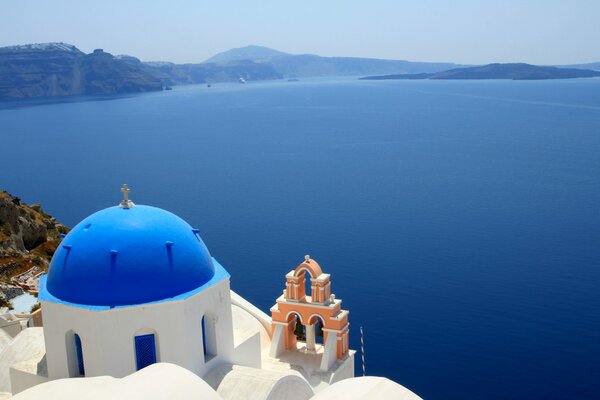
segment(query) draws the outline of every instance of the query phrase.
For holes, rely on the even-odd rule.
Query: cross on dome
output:
[[[123,184],[121,188],[121,190],[123,194],[123,199],[119,205],[120,208],[128,209],[134,207],[135,205],[129,198],[128,196],[130,191],[130,189],[127,184]]]

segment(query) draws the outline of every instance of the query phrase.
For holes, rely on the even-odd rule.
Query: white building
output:
[[[16,394],[15,399],[48,399],[105,398],[108,393],[119,398],[170,398],[261,399],[306,399],[332,392],[331,398],[367,398],[376,393],[384,393],[386,398],[419,399],[409,391],[383,378],[361,382],[363,378],[348,379],[354,376],[354,352],[339,344],[337,357],[323,364],[324,345],[315,347],[313,326],[310,347],[296,340],[292,332],[299,331],[301,318],[285,320],[288,338],[285,351],[270,352],[272,335],[275,330],[270,317],[230,290],[230,277],[226,270],[212,257],[195,229],[174,214],[158,208],[133,204],[128,198],[128,189],[123,187],[125,197],[119,206],[104,209],[84,219],[63,239],[52,260],[49,273],[40,279],[40,298],[43,313],[43,334],[19,334],[0,349],[0,390],[6,398]],[[27,328],[32,332],[41,328]]]

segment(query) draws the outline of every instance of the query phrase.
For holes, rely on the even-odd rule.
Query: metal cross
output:
[[[124,196],[123,202],[126,203],[129,201],[128,196],[130,189],[129,189],[127,184],[123,184],[121,191],[123,192],[123,196]]]
[[[129,199],[128,195],[130,190],[127,184],[123,184],[122,188],[121,186],[121,190],[122,192],[124,197],[122,201],[119,205],[119,207],[127,209],[135,206],[135,204],[130,200]]]

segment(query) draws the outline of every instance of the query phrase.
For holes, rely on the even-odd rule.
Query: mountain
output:
[[[275,71],[285,77],[350,76],[373,74],[401,74],[421,72],[437,72],[456,67],[458,64],[446,63],[413,62],[407,61],[349,57],[323,57],[309,54],[299,55],[293,55],[265,47],[257,46],[247,46],[226,51],[209,58],[205,63],[215,63],[219,65],[226,65],[232,62],[244,60],[256,63],[271,65]]]
[[[600,71],[600,62],[595,62],[591,63],[579,64],[574,64],[558,66],[556,67],[565,68],[586,69],[598,71]]]
[[[146,63],[146,70],[164,80],[173,84],[229,82],[236,81],[242,78],[247,81],[281,79],[283,76],[274,69],[273,66],[267,63],[259,63],[247,60],[242,60],[225,63],[227,64],[206,63],[200,64],[182,64],[154,65],[151,63]]]
[[[323,57],[309,54],[295,55],[264,47],[254,45],[227,50],[197,64],[177,64],[169,62],[142,62],[138,58],[127,55],[113,56],[99,48],[90,54],[85,54],[74,46],[66,43],[43,43],[0,48],[0,100],[87,95],[118,94],[161,90],[167,85],[227,82],[238,81],[241,77],[246,81],[304,77],[343,76],[368,76],[363,79],[553,79],[597,76],[600,63],[574,65],[569,68],[545,67],[522,64],[490,64],[485,66],[465,67],[450,63],[440,63],[348,57]]]
[[[399,74],[378,76],[369,76],[360,79],[374,80],[397,79],[436,79],[455,80],[478,79],[497,79],[530,80],[559,79],[593,77],[600,76],[600,71],[595,71],[583,69],[550,67],[546,66],[538,66],[521,63],[497,64],[497,63],[477,67],[461,68],[457,68],[435,73],[403,74]]]
[[[314,55],[291,55],[293,56],[277,57],[271,60],[275,70],[281,73],[286,77],[334,76],[353,76],[369,74],[403,73],[426,72],[435,72],[458,66],[456,64],[444,63],[413,62],[401,60],[392,60],[346,57],[322,57]]]
[[[268,61],[275,57],[288,56],[289,54],[266,47],[253,45],[249,45],[241,48],[235,48],[219,53],[204,61],[204,63],[225,63],[235,61],[248,60],[257,61]]]
[[[188,64],[178,64],[167,62],[143,62],[134,57],[128,56],[117,56],[117,58],[142,70],[161,80],[165,84],[169,85],[226,82],[238,81],[240,77],[248,81],[278,79],[282,78],[281,74],[276,72],[271,64],[265,63],[258,63],[246,60],[234,61],[217,64],[218,63]]]
[[[0,99],[18,99],[27,98],[126,93],[162,90],[162,81],[145,71],[98,49],[90,54],[85,54],[74,46],[63,43],[44,43],[0,48]]]

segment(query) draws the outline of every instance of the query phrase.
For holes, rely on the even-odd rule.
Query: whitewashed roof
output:
[[[51,381],[31,388],[14,396],[12,400],[107,400],[160,400],[164,399],[175,400],[188,400],[192,399],[213,400],[222,400],[220,396],[203,380],[191,372],[174,364],[164,363],[157,363],[149,366],[135,373],[120,379],[106,376],[78,379],[63,379]]]

